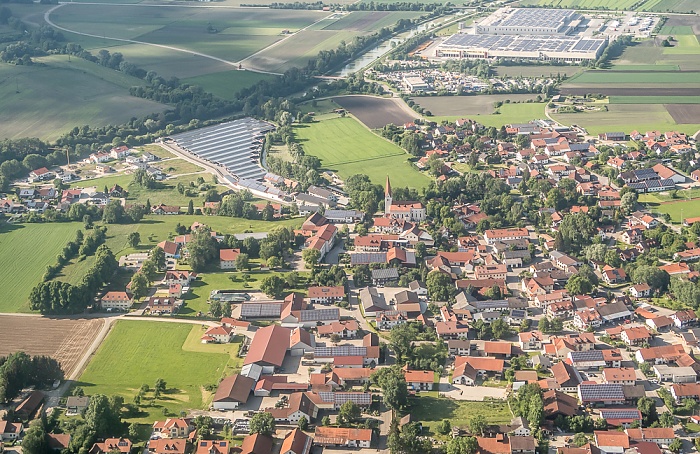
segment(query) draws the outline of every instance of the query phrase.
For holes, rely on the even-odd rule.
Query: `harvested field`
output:
[[[18,351],[23,351],[31,355],[45,355],[53,357],[61,363],[66,376],[70,375],[85,351],[96,336],[105,321],[98,319],[82,319],[78,320],[60,319],[54,319],[43,317],[2,315],[0,319],[0,357]]]
[[[359,31],[372,29],[374,24],[390,14],[388,11],[378,11],[374,12],[357,12],[353,14],[349,14],[341,19],[330,24],[323,29],[325,30],[348,30]]]
[[[700,104],[667,104],[665,107],[676,123],[681,124],[700,124]]]
[[[644,88],[646,89],[634,88],[608,87],[595,85],[597,86],[577,87],[563,87],[558,91],[562,94],[578,96],[582,96],[588,93],[599,93],[608,96],[639,96],[641,92],[646,96],[700,96],[700,88],[684,88],[680,87],[658,88]]]
[[[497,66],[494,68],[498,76],[507,76],[516,77],[520,76],[525,77],[540,77],[560,74],[570,77],[582,70],[579,66],[565,66],[541,65],[505,66]]]
[[[664,26],[661,31],[661,34],[664,34],[671,30],[675,27],[691,27],[693,34],[700,35],[700,17],[696,16],[674,15],[670,15],[666,22]]]
[[[411,122],[420,116],[417,112],[413,112],[402,100],[391,98],[382,98],[370,96],[340,96],[332,99],[339,105],[354,115],[364,124],[371,129],[382,128],[388,124],[402,125],[407,122]]]
[[[505,102],[506,100],[524,102],[528,100],[534,100],[537,95],[531,94],[503,94],[501,95],[454,96],[434,97],[424,97],[414,98],[412,100],[436,116],[483,115],[488,115],[493,113],[495,109],[494,102]]]

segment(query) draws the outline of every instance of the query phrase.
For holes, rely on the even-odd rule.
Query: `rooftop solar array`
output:
[[[175,135],[171,137],[181,148],[197,156],[213,163],[222,165],[239,179],[262,179],[266,172],[258,163],[259,155],[264,134],[275,129],[274,125],[250,117]]]
[[[282,303],[243,303],[241,306],[241,317],[247,317],[252,318],[261,317],[273,317],[280,318],[282,307]]]
[[[301,322],[318,321],[340,320],[339,308],[329,308],[327,309],[320,309],[308,310],[300,311],[300,315],[299,318]]]
[[[641,420],[641,415],[638,409],[600,409],[602,419],[636,419]]]
[[[386,263],[386,259],[387,255],[386,252],[361,252],[357,253],[350,253],[351,265],[367,264],[374,263]]]
[[[565,26],[579,16],[574,10],[534,8],[530,9],[515,8],[515,9],[506,8],[498,11],[487,18],[479,24],[479,27],[488,27],[490,33],[510,33],[528,30],[532,32],[562,32],[569,29]]]
[[[385,269],[376,269],[371,271],[372,279],[387,279],[398,278],[398,270],[395,268],[387,268]]]
[[[623,385],[619,384],[582,384],[579,385],[579,390],[582,401],[600,401],[623,400],[625,399]]]
[[[324,357],[347,356],[366,356],[367,348],[349,345],[344,346],[326,347],[315,347],[314,352],[314,357]]]
[[[544,53],[571,53],[573,58],[596,53],[608,43],[605,39],[585,38],[573,38],[557,36],[513,35],[487,35],[458,33],[448,38],[441,44],[441,48],[458,50],[493,53],[497,57],[499,52]]]
[[[332,402],[338,405],[341,405],[347,401],[351,401],[360,406],[368,406],[371,404],[372,396],[370,393],[348,392],[318,392],[320,398],[325,402]]]
[[[588,351],[574,351],[570,352],[571,359],[573,362],[588,361],[604,361],[603,352],[600,350],[590,350]]]

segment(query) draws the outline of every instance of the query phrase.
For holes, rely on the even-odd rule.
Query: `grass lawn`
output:
[[[4,282],[12,284],[4,287],[3,296],[0,300],[0,312],[29,312],[27,299],[32,288],[39,283],[45,271],[47,265],[55,263],[56,258],[68,241],[74,239],[76,230],[84,228],[82,223],[56,223],[13,225],[0,223],[0,273],[3,277]]]
[[[179,415],[180,411],[206,408],[211,398],[211,393],[204,390],[204,386],[216,384],[224,377],[238,371],[242,361],[234,356],[238,346],[208,346],[194,341],[201,327],[197,325],[143,321],[118,321],[97,351],[77,383],[90,395],[100,393],[110,395],[118,394],[124,397],[126,402],[130,402],[144,383],[152,387],[158,378],[165,380],[167,385],[167,393],[152,405],[140,407],[140,414],[129,421],[150,422],[164,417],[164,407],[170,415]]]
[[[367,174],[375,184],[383,184],[388,174],[395,187],[406,187],[423,188],[428,184],[429,178],[420,172],[408,162],[409,156],[403,149],[376,135],[352,117],[341,117],[295,126],[294,131],[296,136],[303,145],[306,153],[320,158],[324,169],[335,171],[344,179],[356,174]]]
[[[655,203],[648,203],[650,209],[656,213],[664,213],[669,214],[673,223],[680,224],[683,218],[693,217],[700,213],[700,199],[694,199],[692,200],[681,200],[673,202]]]
[[[460,401],[437,397],[437,392],[421,392],[418,397],[409,399],[411,415],[422,422],[434,435],[437,424],[444,419],[449,419],[453,427],[457,426],[464,427],[473,416],[480,414],[485,416],[489,424],[502,424],[509,423],[513,417],[505,401]]]
[[[525,123],[532,120],[545,118],[544,111],[545,105],[541,103],[511,103],[503,104],[498,110],[499,113],[494,113],[486,115],[475,115],[468,117],[486,126],[491,126],[499,128],[504,125],[516,123]],[[430,117],[431,120],[439,122],[445,119],[453,121],[463,117],[466,115],[454,116]]]
[[[178,159],[170,159],[158,162],[153,165],[154,167],[159,168],[164,172],[170,175],[177,174],[191,173],[200,172],[204,171],[205,169],[195,164],[185,160],[177,158]],[[208,174],[204,179],[209,179],[212,177]]]
[[[699,425],[695,423],[689,422],[684,424],[684,426],[687,432],[691,433],[695,433],[700,432],[700,425]]]
[[[88,124],[95,127],[124,123],[132,117],[138,117],[165,110],[167,106],[152,101],[130,96],[128,90],[131,86],[144,85],[141,80],[76,57],[69,60],[65,54],[35,58],[37,65],[27,66],[0,63],[0,138],[38,137],[42,139],[53,140],[77,126]]]
[[[231,100],[235,98],[236,93],[242,89],[247,88],[254,85],[261,80],[266,80],[272,82],[278,78],[272,75],[257,73],[249,71],[230,70],[184,79],[183,82],[201,86],[205,90],[221,98]]]

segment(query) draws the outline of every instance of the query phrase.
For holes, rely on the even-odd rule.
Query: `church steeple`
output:
[[[385,189],[385,206],[384,210],[385,214],[390,214],[391,207],[392,203],[392,194],[389,176],[387,174]]]

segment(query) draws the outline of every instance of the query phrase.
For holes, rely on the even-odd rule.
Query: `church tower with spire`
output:
[[[384,209],[385,215],[389,215],[391,210],[391,206],[393,201],[392,198],[392,192],[389,177],[387,174],[385,189],[385,207]]]

